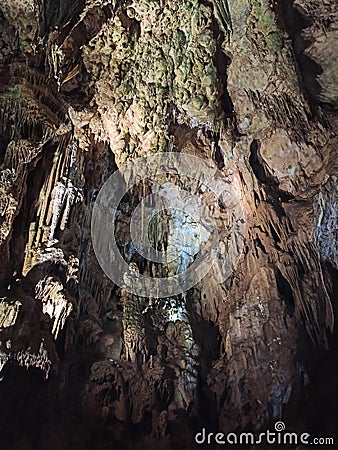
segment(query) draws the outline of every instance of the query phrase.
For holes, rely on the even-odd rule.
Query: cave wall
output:
[[[337,77],[337,21],[334,2],[246,0],[194,1],[71,1],[37,2],[3,1],[0,7],[0,135],[0,283],[1,436],[4,448],[32,449],[151,448],[194,448],[194,433],[204,425],[212,431],[259,430],[283,418],[293,430],[317,431],[313,401],[315,383],[337,352],[334,323],[337,304],[335,278],[337,274]],[[145,155],[175,151],[213,162],[238,200],[238,209],[217,203],[211,207],[220,233],[232,222],[233,269],[222,283],[213,272],[184,294],[157,300],[134,295],[114,284],[103,272],[92,249],[91,214],[99,190],[114,171]],[[132,252],[123,218],[117,228],[118,238],[130,267],[148,274],[156,272],[152,265]],[[135,205],[152,186],[149,180],[142,187],[131,192],[125,203]],[[334,434],[337,409],[318,430]],[[18,439],[15,431],[32,414]],[[225,239],[219,246],[221,256],[228,252]]]

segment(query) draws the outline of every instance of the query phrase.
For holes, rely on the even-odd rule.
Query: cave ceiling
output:
[[[258,432],[283,420],[289,430],[337,438],[338,407],[337,280],[338,260],[337,227],[338,20],[336,0],[166,0],[0,0],[0,448],[4,450],[98,450],[155,448],[161,450],[201,448],[194,437],[203,427],[213,433]]]

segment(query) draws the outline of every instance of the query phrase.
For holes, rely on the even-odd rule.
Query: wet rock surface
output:
[[[337,282],[337,60],[338,44],[335,0],[315,1],[222,0],[181,2],[127,1],[20,2],[16,0],[0,3],[0,366],[0,447],[5,450],[132,449],[146,448],[194,449],[194,435],[204,427],[212,432],[261,431],[283,419],[289,431],[337,437]],[[92,249],[91,222],[94,203],[103,184],[115,170],[143,155],[175,151],[215,163],[235,201],[209,199],[205,186],[193,186],[201,201],[205,199],[221,238],[218,250],[220,268],[228,256],[231,272],[224,281],[214,269],[187,292],[166,298],[144,298],[114,284],[103,272]],[[194,216],[200,205],[180,196],[174,200],[186,213],[171,211],[156,217],[148,233],[154,248],[172,256],[164,268],[143,259],[132,245],[129,230],[130,216],[140,201],[155,190],[155,179],[147,179],[126,194],[117,213],[116,242],[129,267],[124,279],[131,284],[138,273],[150,276],[169,276],[188,268],[208,238],[208,223],[199,228],[203,211]],[[174,194],[169,190],[173,179],[161,177],[158,181],[164,202],[172,203]],[[186,178],[175,180],[185,187]]]

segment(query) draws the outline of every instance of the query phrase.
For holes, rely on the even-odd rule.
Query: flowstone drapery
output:
[[[73,0],[30,2],[4,0],[0,5],[0,363],[0,425],[0,447],[37,450],[170,448],[193,449],[195,433],[205,426],[209,431],[263,430],[281,418],[289,430],[327,436],[336,433],[337,352],[335,318],[337,311],[337,136],[337,25],[335,1],[295,0],[195,0],[187,1]],[[112,174],[141,158],[164,153],[192,156],[215,166],[227,194],[216,198],[208,188],[178,173],[158,179],[155,175],[133,185],[119,202],[114,227],[117,248],[127,265],[120,284],[106,275],[96,251],[92,228],[94,205]],[[218,232],[217,262],[227,276],[220,277],[214,268],[186,290],[167,296],[143,295],[130,289],[139,276],[167,277],[192,266],[204,250],[213,228]],[[153,216],[148,229],[137,226],[132,237],[132,216],[142,222],[137,205],[156,191],[168,208]],[[146,238],[168,258],[163,265],[148,260],[139,248]],[[177,193],[177,187],[198,198],[191,203],[188,194]],[[329,412],[324,420],[318,420],[324,405]],[[214,225],[200,223],[210,213]],[[128,185],[128,177],[121,176],[121,188]],[[111,230],[99,229],[103,241]]]

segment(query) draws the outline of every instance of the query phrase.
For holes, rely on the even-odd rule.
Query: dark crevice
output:
[[[218,325],[209,320],[205,320],[200,317],[195,310],[196,301],[193,301],[193,294],[189,293],[192,296],[191,301],[187,300],[187,309],[195,343],[197,344],[200,349],[198,359],[199,363],[198,367],[199,377],[198,388],[199,392],[197,393],[198,403],[197,407],[198,411],[195,421],[195,425],[203,423],[209,423],[212,427],[215,423],[217,415],[216,411],[217,407],[215,401],[216,400],[207,383],[207,377],[213,361],[218,359],[220,352],[220,335]]]
[[[237,124],[237,118],[235,108],[228,89],[227,82],[228,78],[227,71],[231,63],[231,57],[224,52],[222,48],[222,44],[229,35],[226,35],[221,29],[217,19],[213,16],[212,32],[213,30],[213,37],[216,43],[216,49],[213,60],[217,73],[218,104],[218,110],[219,118],[223,121],[225,128],[231,129],[232,138],[233,142],[237,141],[240,135]],[[214,9],[215,5],[211,2],[207,0],[201,1],[201,3]]]
[[[258,248],[260,248],[264,254],[267,254],[267,252],[262,242],[259,237],[258,237],[254,239],[254,241],[256,252],[256,256],[258,259],[259,255],[257,249]]]
[[[285,303],[286,309],[288,315],[293,316],[295,309],[295,302],[290,284],[289,283],[286,278],[282,275],[279,269],[277,268],[275,272],[276,281],[277,285],[277,289],[281,300]]]
[[[260,183],[262,184],[267,195],[267,198],[266,202],[272,206],[276,213],[279,218],[285,217],[286,215],[285,211],[282,205],[282,202],[287,202],[295,198],[293,195],[285,191],[279,189],[278,181],[268,172],[266,168],[263,160],[260,154],[260,142],[255,138],[250,145],[250,150],[249,163],[251,167],[254,174]]]
[[[270,231],[275,242],[276,246],[277,246],[279,242],[280,244],[280,239],[274,228],[270,222],[269,225]]]
[[[57,26],[60,30],[65,26],[74,26],[78,18],[80,13],[83,9],[85,4],[85,0],[56,0],[58,1],[50,0],[42,0],[42,3],[40,7],[40,21],[39,36],[44,37]]]
[[[215,148],[214,153],[214,160],[219,170],[223,169],[225,165],[224,158],[224,154],[219,144],[219,134],[217,133],[215,133],[214,140],[214,144]]]
[[[336,443],[338,438],[338,430],[337,426],[338,418],[338,368],[337,364],[338,356],[338,327],[336,323],[332,334],[328,335],[329,350],[324,350],[318,347],[314,348],[308,337],[303,332],[300,338],[298,345],[297,358],[297,370],[300,376],[300,380],[294,384],[290,401],[285,405],[283,414],[286,423],[293,423],[295,427],[305,430],[315,436],[326,436],[334,438]],[[324,264],[324,271],[330,287],[329,291],[335,317],[338,315],[338,281],[337,270],[333,268],[330,264]],[[306,414],[299,414],[299,411],[306,411]]]
[[[228,90],[227,83],[228,78],[227,71],[231,63],[231,58],[223,52],[221,48],[219,43],[217,46],[214,58],[214,64],[216,68],[217,72],[218,84],[219,98],[220,116],[224,121],[226,128],[231,128],[232,137],[233,141],[237,140],[240,133],[239,133],[237,125],[237,120],[236,113],[232,99]]]
[[[32,447],[26,447],[27,442],[36,442],[39,438],[44,423],[46,419],[45,415],[40,413],[44,410],[43,401],[46,394],[46,389],[42,372],[38,369],[30,367],[28,370],[24,367],[20,367],[16,362],[8,362],[1,373],[1,377],[6,378],[6,383],[0,382],[0,400],[2,404],[7,406],[0,409],[0,420],[1,424],[0,435],[0,447],[5,450],[11,448],[23,449]],[[27,415],[25,405],[30,405],[30,410]],[[12,445],[15,441],[15,447]],[[20,428],[20,433],[17,432]]]
[[[295,6],[293,0],[278,0],[275,4],[274,8],[277,19],[277,23],[283,31],[287,32],[291,39],[294,53],[294,58],[298,68],[298,77],[309,102],[310,106],[318,105],[325,106],[325,103],[320,101],[319,98],[321,91],[321,87],[317,80],[319,75],[323,73],[321,66],[305,54],[305,50],[310,46],[312,42],[305,39],[303,35],[303,31],[314,23],[314,19],[306,14],[306,13],[299,5]]]
[[[255,205],[257,208],[258,204],[259,206],[260,200],[259,196],[256,191],[253,192],[254,196]]]
[[[118,15],[121,21],[122,25],[128,32],[129,42],[132,42],[138,39],[140,35],[141,31],[141,29],[140,22],[135,19],[130,18],[123,9],[120,9]]]
[[[268,180],[267,174],[265,169],[264,164],[259,152],[260,146],[260,142],[256,139],[254,139],[251,144],[250,147],[250,151],[249,162],[254,174],[255,174],[256,178],[262,183],[266,183]]]

